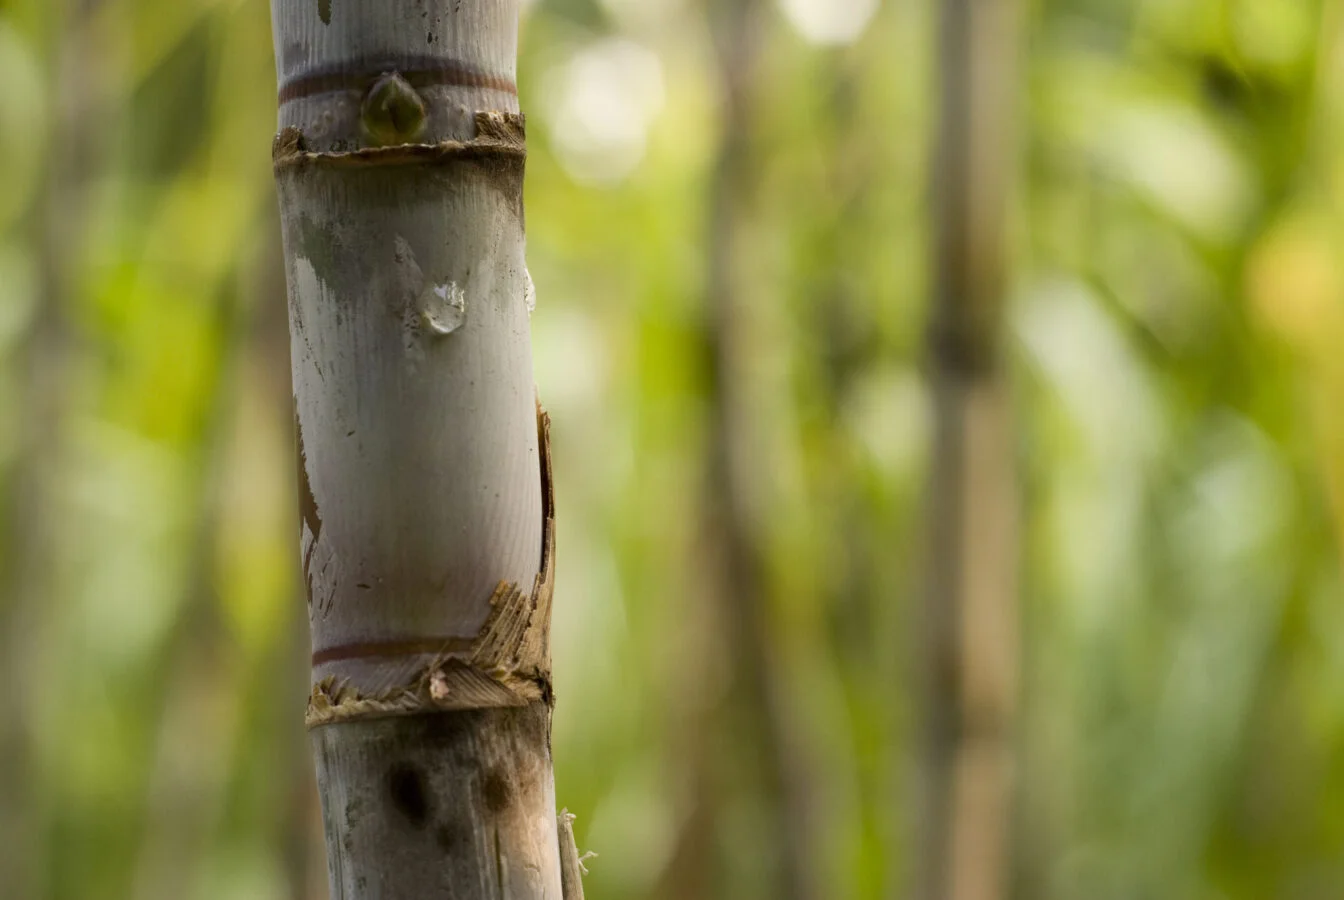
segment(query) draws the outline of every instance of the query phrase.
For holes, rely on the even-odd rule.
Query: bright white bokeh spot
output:
[[[878,8],[879,0],[778,0],[781,10],[792,26],[808,41],[819,44],[838,45],[852,43],[861,35]]]
[[[644,159],[649,129],[664,104],[664,87],[661,63],[654,53],[631,40],[603,39],[580,50],[546,79],[552,88],[546,104],[552,141],[560,164],[573,179],[588,183],[615,184],[627,177]]]
[[[1255,205],[1254,185],[1247,166],[1231,140],[1200,112],[1173,104],[1137,102],[1119,109],[1107,119],[1097,116],[1093,139],[1098,157],[1106,161],[1114,173],[1145,193],[1155,206],[1208,238],[1225,241],[1233,239]]]
[[[917,373],[906,367],[892,364],[876,367],[860,375],[843,400],[843,420],[848,431],[870,455],[872,462],[886,470],[892,478],[913,478],[925,461],[931,426],[927,387]]]

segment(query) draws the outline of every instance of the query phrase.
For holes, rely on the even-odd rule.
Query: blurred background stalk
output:
[[[40,792],[38,749],[31,738],[44,697],[28,688],[27,672],[38,665],[35,639],[44,632],[43,602],[53,593],[61,529],[56,510],[63,451],[63,426],[69,403],[70,336],[68,322],[74,285],[69,261],[82,253],[89,175],[87,161],[102,143],[98,128],[100,117],[89,82],[96,77],[96,57],[90,53],[87,34],[69,25],[94,7],[92,3],[54,1],[50,8],[50,25],[44,36],[46,64],[42,77],[52,102],[33,126],[38,133],[47,131],[48,161],[33,190],[34,200],[23,214],[32,237],[36,306],[14,348],[12,364],[18,369],[18,401],[5,480],[3,544],[0,548],[3,597],[0,601],[0,680],[12,686],[10,710],[0,718],[0,762],[10,786],[10,802],[0,803],[0,842],[9,849],[0,855],[0,882],[23,896],[41,896],[49,887],[42,862],[43,832],[49,820],[46,800]]]
[[[915,829],[919,836],[920,900],[1000,900],[1010,895],[1014,744],[1018,681],[1017,511],[1015,438],[1003,331],[1009,291],[1008,200],[1016,172],[1018,10],[1015,0],[945,0],[940,6],[939,125],[933,163],[933,292],[928,344],[934,439],[931,454],[924,680],[924,758],[920,784],[926,795]]]
[[[758,851],[768,855],[759,870],[766,880],[743,888],[755,896],[809,900],[818,896],[811,802],[812,782],[787,673],[781,665],[772,602],[762,499],[771,491],[757,408],[751,361],[761,336],[755,332],[753,308],[763,289],[748,260],[746,235],[756,211],[759,97],[767,87],[762,78],[761,52],[768,35],[769,7],[761,0],[710,0],[709,27],[714,40],[720,85],[717,153],[708,183],[707,270],[701,353],[706,363],[707,432],[704,552],[710,568],[711,618],[722,633],[709,639],[725,656],[726,690],[709,720],[714,733],[731,737],[732,751],[708,756],[710,790],[704,801],[717,806],[716,829],[722,830],[726,811],[721,802],[746,788],[755,794]],[[716,854],[733,853],[732,843],[721,837]]]

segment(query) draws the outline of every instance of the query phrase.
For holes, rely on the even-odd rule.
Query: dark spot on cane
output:
[[[512,790],[508,781],[498,773],[492,773],[487,776],[483,786],[483,795],[486,806],[490,811],[498,813],[507,808],[512,798]]]
[[[469,834],[465,830],[450,823],[446,823],[438,826],[435,831],[435,841],[439,848],[448,856],[456,856],[468,852],[470,843]]]
[[[393,766],[389,771],[387,777],[387,790],[394,807],[416,827],[423,827],[427,822],[430,812],[430,802],[421,773],[415,766],[404,763]]]

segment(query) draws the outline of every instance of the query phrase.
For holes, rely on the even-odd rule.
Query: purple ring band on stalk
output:
[[[311,665],[315,667],[329,663],[354,659],[410,657],[464,652],[472,649],[477,641],[474,637],[450,636],[446,637],[393,641],[377,641],[348,644],[326,648],[312,653]]]
[[[382,76],[395,72],[416,89],[434,86],[468,87],[496,90],[516,97],[517,88],[513,81],[505,77],[482,72],[452,59],[433,57],[406,57],[398,59],[380,59],[358,60],[337,65],[317,67],[288,78],[279,86],[278,97],[280,104],[320,94],[341,91],[365,92]]]

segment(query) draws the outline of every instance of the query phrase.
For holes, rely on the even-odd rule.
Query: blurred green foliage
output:
[[[1338,558],[1344,484],[1344,5],[1337,0],[1036,0],[1027,11],[1021,162],[1013,215],[1014,290],[1009,341],[1017,382],[1024,519],[1024,680],[1015,894],[1031,900],[1332,900],[1344,894],[1344,614]],[[283,275],[269,158],[276,95],[264,0],[6,0],[0,3],[0,451],[0,894],[21,899],[322,897],[326,889],[302,718],[307,646],[299,596]],[[733,735],[696,727],[726,668],[700,564],[706,372],[697,354],[719,94],[704,9],[688,0],[537,0],[524,16],[519,81],[531,128],[527,192],[538,385],[553,418],[562,542],[555,626],[557,785],[593,860],[590,898],[674,897],[692,867],[717,896],[745,897],[773,852],[753,837],[761,806],[748,787],[723,785],[706,812],[694,768],[732,750]],[[935,5],[931,0],[782,0],[770,23],[749,135],[756,163],[741,299],[751,314],[748,429],[770,489],[755,500],[758,536],[769,561],[771,635],[805,733],[817,861],[833,898],[897,897],[909,869],[910,623],[918,602],[929,411],[922,370]]]

